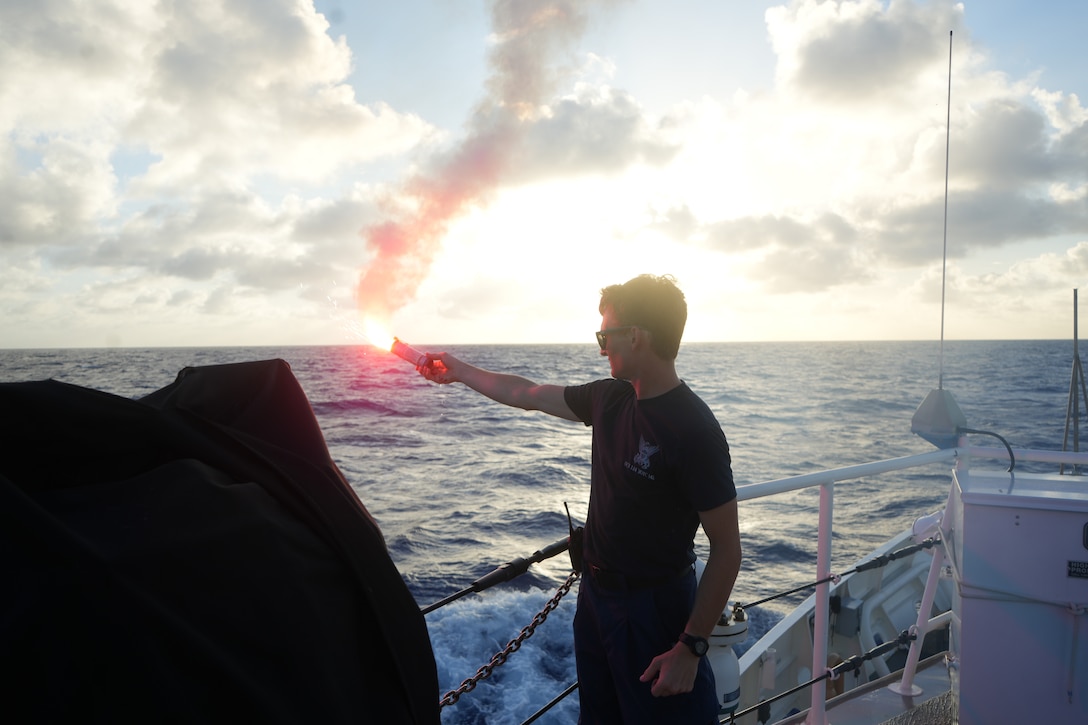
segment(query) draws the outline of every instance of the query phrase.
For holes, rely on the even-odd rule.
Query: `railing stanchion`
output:
[[[816,587],[812,674],[815,678],[827,671],[827,647],[828,639],[830,582],[825,580],[831,575],[831,556],[834,482],[828,482],[820,485],[819,522],[817,556],[817,580],[824,580]],[[811,689],[811,707],[809,716],[807,721],[808,725],[826,725],[825,701],[826,697],[826,680],[820,680]]]

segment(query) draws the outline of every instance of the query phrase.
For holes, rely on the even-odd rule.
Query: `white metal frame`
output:
[[[968,446],[962,437],[959,446],[925,453],[849,466],[737,487],[738,501],[752,500],[819,486],[819,517],[817,547],[816,580],[823,580],[831,576],[831,544],[832,540],[834,485],[839,482],[943,462],[954,462],[957,469],[966,470],[972,457],[1009,461],[1009,455],[1005,448]],[[901,691],[910,692],[914,689],[913,680],[925,632],[936,623],[929,620],[927,602],[931,605],[944,555],[934,557],[917,626],[918,637],[911,645],[903,678],[896,686]],[[812,674],[827,672],[827,658],[831,583],[826,581],[816,586]],[[1016,462],[1027,461],[1067,464],[1088,465],[1088,453],[1013,449]],[[810,725],[828,725],[825,706],[826,681],[822,680],[811,688],[811,704],[806,723]]]

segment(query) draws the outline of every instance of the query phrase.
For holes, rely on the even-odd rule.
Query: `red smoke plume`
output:
[[[495,45],[490,54],[489,92],[472,117],[467,138],[449,154],[437,160],[430,168],[404,183],[399,197],[408,208],[390,212],[387,220],[361,230],[372,259],[361,274],[357,289],[357,302],[362,313],[385,320],[412,300],[427,274],[451,222],[472,207],[485,205],[502,181],[521,136],[537,117],[555,85],[554,70],[546,63],[550,55],[579,36],[585,25],[584,2],[555,0],[495,0],[490,4]]]

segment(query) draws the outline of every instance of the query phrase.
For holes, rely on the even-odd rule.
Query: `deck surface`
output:
[[[922,693],[914,697],[905,697],[888,689],[888,685],[899,681],[902,675],[897,672],[827,701],[828,722],[834,725],[953,725],[955,721],[955,703],[952,697],[949,673],[944,661],[944,654],[939,654],[919,663],[914,684],[922,688]],[[797,725],[804,722],[806,711],[780,721],[779,725]]]

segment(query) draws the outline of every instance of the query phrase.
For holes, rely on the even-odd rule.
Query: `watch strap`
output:
[[[691,635],[686,632],[682,632],[679,637],[679,641],[684,644],[698,657],[704,657],[707,653],[709,648],[709,644],[706,638]]]

